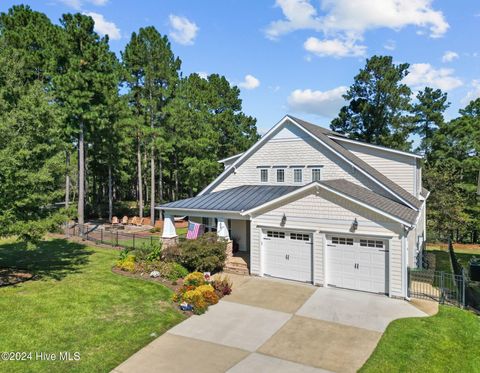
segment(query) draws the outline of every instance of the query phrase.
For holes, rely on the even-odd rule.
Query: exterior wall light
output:
[[[352,227],[351,228],[353,232],[357,230],[358,226],[358,223],[357,218],[355,218],[352,224]]]
[[[281,220],[280,226],[281,225],[282,227],[285,226],[287,218],[284,212],[282,219]]]

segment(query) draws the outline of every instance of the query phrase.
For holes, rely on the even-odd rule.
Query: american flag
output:
[[[195,239],[199,237],[203,232],[203,225],[198,223],[193,222],[189,222],[187,235],[186,238],[189,239]]]

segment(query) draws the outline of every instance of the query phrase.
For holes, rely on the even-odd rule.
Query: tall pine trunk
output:
[[[79,168],[78,173],[78,212],[78,220],[80,236],[84,237],[83,236],[84,232],[83,228],[84,222],[84,211],[85,189],[85,170],[84,147],[84,125],[81,120],[79,128],[78,149],[78,164]]]
[[[70,155],[69,151],[66,151],[66,164],[65,183],[65,208],[69,209],[70,199],[70,177],[69,173],[70,165]]]
[[[150,166],[151,170],[150,191],[150,222],[153,227],[155,224],[155,143],[154,124],[153,110],[150,106],[150,126],[152,133],[151,155]],[[152,100],[151,93],[150,91],[150,105]]]
[[[159,168],[159,202],[162,203],[163,201],[164,188],[163,187],[163,168],[162,159],[160,155],[158,162]]]
[[[108,167],[108,189],[109,209],[109,222],[111,222],[113,217],[113,198],[112,173],[112,169],[110,164]]]
[[[138,134],[137,136],[137,158],[138,180],[138,198],[139,216],[143,218],[143,190],[142,171],[142,158],[141,160],[142,155],[141,153],[140,138]]]

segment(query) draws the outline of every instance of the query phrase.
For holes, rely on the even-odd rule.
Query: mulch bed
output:
[[[8,269],[0,269],[0,287],[3,286],[9,286],[24,282],[30,280],[34,277],[33,274],[27,272]]]

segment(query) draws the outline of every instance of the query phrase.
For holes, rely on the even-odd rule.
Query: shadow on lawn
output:
[[[70,273],[79,272],[80,266],[89,262],[88,257],[95,252],[80,244],[60,239],[52,239],[54,240],[40,242],[35,248],[28,248],[26,243],[22,242],[7,243],[0,245],[0,269],[3,268],[11,270],[21,270],[31,272],[35,277],[35,279],[48,278],[60,280]]]

